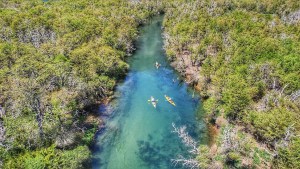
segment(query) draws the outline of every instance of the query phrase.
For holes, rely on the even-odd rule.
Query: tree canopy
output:
[[[84,110],[111,95],[116,82],[124,76],[128,67],[124,57],[133,51],[133,41],[138,37],[138,26],[144,23],[153,15],[159,12],[158,3],[145,1],[105,0],[95,1],[67,0],[59,1],[51,0],[47,1],[37,0],[26,1],[14,0],[2,0],[0,4],[0,104],[1,111],[0,122],[0,163],[5,168],[83,168],[83,164],[87,164],[90,159],[90,152],[87,147],[92,139],[97,127],[97,120],[88,123],[85,119],[89,113]]]

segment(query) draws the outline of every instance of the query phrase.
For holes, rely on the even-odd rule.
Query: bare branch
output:
[[[234,151],[238,150],[239,146],[238,139],[237,141],[236,136],[237,131],[236,129],[232,129],[232,127],[228,126],[224,128],[223,135],[223,141],[222,145],[224,153],[225,152]]]
[[[193,158],[191,158],[187,159],[180,155],[179,155],[177,159],[173,159],[171,160],[172,162],[175,166],[179,163],[183,165],[185,167],[193,169],[198,168],[200,167],[200,163],[196,160]]]
[[[186,133],[186,126],[182,126],[178,128],[176,127],[174,123],[172,123],[172,125],[174,129],[172,132],[175,133],[177,133],[179,137],[185,145],[191,148],[193,149],[189,150],[189,152],[193,154],[199,154],[199,151],[197,147],[197,143],[188,133],[187,131]]]
[[[285,132],[285,135],[279,143],[275,143],[275,149],[278,149],[280,147],[288,147],[290,142],[291,141],[294,136],[295,138],[295,132],[294,134],[295,128],[293,126],[295,125],[293,124],[289,126],[288,126]]]
[[[178,128],[176,126],[173,122],[172,125],[174,129],[172,132],[178,134],[178,136],[181,140],[186,146],[191,148],[188,152],[194,155],[200,155],[200,152],[197,147],[197,142],[190,136],[186,130],[186,126],[182,126]],[[188,157],[190,158],[186,158],[179,154],[177,159],[173,159],[171,160],[172,162],[175,166],[179,163],[183,165],[184,167],[191,168],[191,169],[198,168],[200,167],[200,163],[194,158]]]
[[[294,92],[290,95],[290,100],[293,101],[297,100],[300,96],[300,90],[298,90]]]

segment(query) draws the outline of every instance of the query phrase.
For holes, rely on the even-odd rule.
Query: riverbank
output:
[[[227,166],[226,162],[238,163],[238,166],[249,167],[254,165],[259,168],[271,168],[271,162],[274,157],[273,148],[268,147],[265,143],[257,141],[257,140],[253,134],[249,133],[249,129],[244,127],[244,124],[230,123],[225,117],[224,111],[217,113],[213,113],[209,114],[208,110],[205,108],[206,115],[201,117],[204,117],[208,130],[208,144],[209,150],[206,155],[204,152],[201,156],[197,158],[202,158],[206,156],[210,156],[213,160],[202,166],[207,167],[216,167],[223,168],[226,164]],[[204,84],[205,77],[201,75],[201,66],[194,63],[191,58],[191,52],[186,50],[180,53],[173,55],[175,57],[170,58],[171,65],[178,71],[183,78],[185,83],[194,88],[201,95],[203,103],[206,108],[211,109],[211,108],[207,100],[211,94],[211,93],[218,94],[218,92],[213,90],[214,86],[212,85],[208,85]],[[224,153],[224,146],[235,146],[233,145],[224,145],[225,139],[226,137],[230,137],[230,142],[237,142],[236,146],[237,145],[242,146],[247,146],[246,150],[238,150],[240,151],[244,151],[245,156],[238,154],[229,154],[223,159],[214,159]],[[255,151],[251,156],[253,157],[247,157],[251,149],[255,149]],[[255,155],[255,160],[257,161],[252,160]]]
[[[129,2],[122,2],[114,0],[89,3],[85,1],[38,1],[15,2],[11,1],[0,2],[1,11],[0,16],[0,54],[1,58],[0,69],[0,105],[1,109],[0,116],[0,168],[81,168],[88,167],[90,152],[88,147],[93,139],[97,126],[102,124],[89,109],[93,105],[97,104],[102,99],[111,96],[115,86],[119,79],[123,78],[128,68],[125,59],[126,54],[132,52],[132,45],[138,34],[138,26],[147,19],[159,12],[158,4],[150,2],[145,5],[141,3]]]
[[[217,144],[212,144],[208,153],[209,158],[205,167],[216,164],[220,167],[226,166],[264,168],[277,167],[296,167],[298,163],[292,159],[298,157],[297,152],[291,147],[298,147],[298,139],[295,135],[299,126],[299,99],[298,95],[299,83],[294,81],[300,72],[294,67],[298,65],[297,49],[291,46],[298,45],[297,37],[281,38],[276,34],[296,33],[289,28],[298,29],[297,24],[286,25],[286,13],[279,10],[270,18],[264,8],[250,8],[242,2],[212,2],[188,2],[180,5],[171,1],[166,9],[166,15],[164,23],[165,33],[165,48],[172,65],[187,79],[186,81],[199,90],[202,97],[204,109],[207,115],[207,121],[213,125],[212,129],[217,133],[215,139]],[[291,12],[297,9],[297,5],[289,2],[286,10]],[[289,62],[295,59],[297,61],[287,65],[282,62]],[[277,24],[270,26],[270,22],[276,23]],[[277,32],[272,31],[280,27]],[[288,38],[290,44],[285,43]],[[262,2],[261,6],[267,5]],[[273,6],[275,11],[278,7]]]
[[[204,109],[210,122],[215,125],[211,130],[221,134],[215,138],[217,145],[212,144],[210,148],[203,147],[204,154],[196,159],[205,168],[215,162],[217,166],[269,168],[271,162],[274,167],[297,168],[299,156],[300,107],[299,58],[299,4],[295,1],[276,1],[270,4],[268,0],[256,1],[177,1],[121,1],[115,0],[95,2],[81,1],[35,1],[8,1],[0,2],[0,61],[0,167],[5,168],[85,168],[89,162],[90,152],[88,146],[93,138],[96,127],[101,124],[86,108],[112,95],[118,80],[123,78],[129,68],[125,58],[133,49],[133,40],[138,37],[138,26],[147,19],[161,11],[165,11],[164,30],[166,53],[173,62],[173,66],[186,77],[186,82],[199,89],[203,99]],[[173,82],[183,88],[176,88],[170,95],[179,91],[185,94],[186,85],[176,82],[177,76],[167,79],[173,71],[167,67],[166,79],[158,79],[161,86]],[[147,148],[166,148],[166,146],[158,147],[147,142],[140,142],[141,152],[146,152]],[[178,102],[186,103],[178,95]],[[159,100],[164,100],[161,94],[158,94]],[[187,106],[195,100],[187,100]],[[184,114],[184,108],[177,114]],[[151,161],[146,154],[145,159]],[[164,91],[162,86],[158,91]]]

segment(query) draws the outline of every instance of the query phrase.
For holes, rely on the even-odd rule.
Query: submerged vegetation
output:
[[[23,1],[15,0],[2,0],[0,6],[0,168],[82,168],[88,166],[90,158],[89,145],[93,139],[93,134],[100,121],[89,116],[86,108],[111,95],[117,80],[124,77],[128,66],[123,59],[134,50],[133,43],[137,36],[137,27],[145,22],[150,17],[161,11],[165,11],[164,26],[165,49],[172,65],[187,78],[187,82],[199,89],[203,99],[204,108],[210,121],[217,126],[219,133],[215,143],[210,147],[202,145],[197,149],[197,157],[191,161],[201,168],[243,167],[257,168],[299,168],[300,132],[300,7],[298,0],[263,0],[259,2],[255,0],[190,0],[141,1],[133,0],[105,0],[95,1],[65,0],[44,2],[40,0]]]
[[[185,1],[176,0],[167,2],[164,21],[165,35],[165,45],[166,51],[172,63],[181,73],[187,77],[189,83],[199,89],[203,98],[204,108],[210,121],[217,126],[220,133],[216,142],[207,153],[199,153],[199,160],[208,155],[207,163],[201,168],[226,166],[264,168],[299,168],[300,101],[300,27],[299,2],[295,0],[284,1],[278,0],[271,1],[265,0],[260,1],[250,0],[237,1],[233,0],[225,0]],[[227,121],[234,125],[230,125]]]

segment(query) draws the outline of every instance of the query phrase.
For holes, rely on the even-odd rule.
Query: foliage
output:
[[[300,18],[298,14],[300,7],[298,2],[294,0],[285,1],[279,0],[264,0],[260,1],[250,0],[237,1],[233,0],[216,0],[194,1],[173,0],[166,2],[164,26],[165,48],[169,58],[183,75],[194,78],[194,84],[199,89],[203,97],[203,104],[209,118],[216,119],[220,115],[224,115],[233,123],[247,126],[248,131],[257,136],[258,141],[265,143],[271,147],[285,139],[288,127],[294,126],[293,134],[299,135],[300,120],[299,116],[300,112],[299,96],[300,84],[300,59],[299,46]],[[288,166],[289,160],[280,160],[280,166]],[[287,153],[282,153],[280,159],[291,158]],[[257,157],[256,166],[262,164],[264,160]],[[227,160],[237,156],[237,154],[227,154]],[[282,147],[282,152],[289,152],[288,147]],[[244,150],[237,153],[245,156],[246,145]],[[278,159],[274,158],[275,165]],[[291,140],[287,141],[292,144]]]
[[[241,157],[240,156],[238,153],[234,152],[229,152],[227,156],[227,162],[229,163],[233,163],[234,164],[239,162]]]
[[[83,164],[88,162],[86,161],[88,161],[90,157],[90,153],[88,147],[84,146],[79,146],[76,148],[72,150],[68,150],[62,151],[57,149],[52,145],[53,146],[35,151],[28,151],[23,154],[20,154],[17,158],[8,160],[6,164],[5,162],[4,168],[22,168],[27,169],[36,168],[40,169],[47,168],[84,168]]]
[[[281,168],[299,168],[300,166],[299,157],[300,159],[300,140],[299,138],[295,138],[287,148],[281,148],[279,152],[279,156],[277,161],[276,162],[276,167]]]
[[[4,0],[0,4],[0,105],[6,112],[0,118],[0,123],[5,129],[5,138],[1,139],[0,158],[4,160],[4,168],[13,168],[12,160],[16,158],[21,163],[30,168],[47,168],[48,163],[42,151],[59,153],[52,160],[86,158],[86,154],[80,154],[85,157],[74,156],[74,152],[79,151],[83,145],[91,142],[93,129],[81,134],[84,124],[78,123],[79,119],[87,116],[83,109],[110,95],[117,81],[125,75],[128,66],[125,62],[125,56],[134,49],[132,44],[138,33],[137,27],[153,15],[161,11],[165,11],[164,29],[165,49],[171,60],[179,63],[177,68],[190,69],[181,71],[191,76],[205,96],[204,109],[213,115],[223,114],[234,123],[243,123],[263,141],[270,145],[274,141],[280,142],[284,138],[287,127],[294,126],[293,132],[299,135],[300,112],[299,97],[300,84],[299,80],[300,30],[298,13],[300,6],[298,0],[259,0],[206,0],[202,1],[194,0],[188,1],[184,0],[152,1],[145,0],[137,1],[114,0],[86,1],[75,0],[47,1],[35,0],[28,1]],[[279,158],[275,159],[274,164],[283,167],[297,167],[297,158],[298,140],[294,139],[279,150]],[[238,155],[244,151],[227,154],[229,159],[239,161]],[[55,142],[57,147],[71,149],[65,152],[51,147]],[[83,161],[77,160],[81,163],[76,163],[68,168],[80,167]],[[185,57],[186,62],[180,62],[181,56]],[[75,141],[79,136],[82,144]],[[203,166],[208,163],[204,159]],[[59,162],[63,166],[68,163]],[[27,159],[21,159],[23,154]]]
[[[94,134],[96,133],[96,129],[98,128],[94,127],[86,131],[85,132],[83,137],[82,140],[84,143],[84,144],[88,145],[92,145],[91,144],[94,139]]]
[[[88,116],[84,109],[111,95],[116,82],[125,75],[128,66],[125,62],[125,56],[133,51],[133,42],[137,37],[139,25],[146,22],[148,18],[161,10],[158,2],[114,0],[86,1],[77,0],[47,1],[37,0],[25,1],[5,0],[0,2],[0,108],[5,109],[5,115],[0,115],[0,121],[5,130],[5,137],[0,139],[1,151],[0,158],[4,163],[4,168],[17,168],[21,166],[27,168],[62,168],[80,168],[83,160],[87,158],[88,149],[82,145],[89,145],[92,141],[96,126],[92,129],[86,126],[83,119]],[[57,148],[70,149],[67,151],[61,151],[50,146],[55,144]],[[16,159],[16,164],[12,162]]]
[[[263,113],[254,112],[251,114],[252,116],[253,125],[256,129],[257,134],[264,139],[270,142],[270,143],[274,141],[284,137],[286,131],[289,126],[287,125],[293,123],[296,117],[292,112],[288,111],[285,109],[274,109],[269,112]]]

